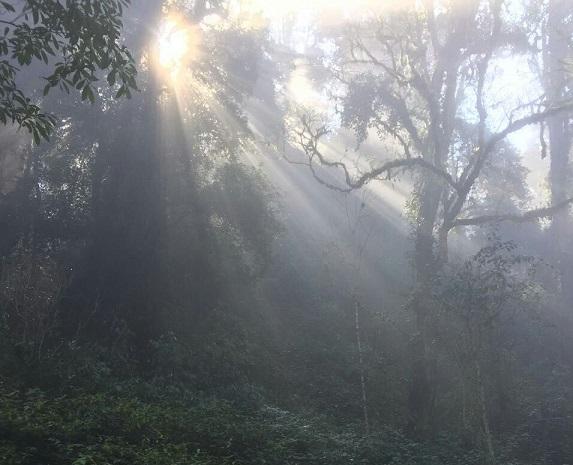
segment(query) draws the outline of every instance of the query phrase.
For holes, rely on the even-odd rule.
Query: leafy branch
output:
[[[72,90],[79,91],[82,99],[94,103],[96,96],[95,87],[103,70],[106,74],[107,83],[111,86],[118,84],[117,98],[124,96],[131,97],[132,90],[137,90],[135,62],[129,51],[121,42],[121,33],[123,26],[121,19],[125,7],[129,5],[131,0],[70,0],[63,3],[57,0],[28,0],[21,2],[2,0],[0,4],[0,15],[7,17],[0,20],[5,27],[0,37],[0,122],[17,124],[25,128],[33,135],[35,142],[39,143],[42,138],[47,140],[56,123],[56,117],[44,113],[17,85],[17,77],[22,68],[38,61],[51,66],[51,73],[45,77],[44,96],[56,87],[68,93]]]

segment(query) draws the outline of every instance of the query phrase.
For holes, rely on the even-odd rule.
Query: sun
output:
[[[179,27],[177,23],[172,19],[167,20],[161,25],[159,35],[159,62],[162,67],[169,68],[177,67],[183,60],[188,51],[189,44],[188,43],[189,40],[187,31]]]
[[[162,21],[159,27],[157,43],[158,63],[161,69],[168,72],[173,76],[177,75],[182,68],[186,67],[193,60],[197,59],[198,55],[200,39],[200,31],[179,17],[173,16],[169,16]]]

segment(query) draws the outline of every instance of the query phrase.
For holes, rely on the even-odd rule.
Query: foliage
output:
[[[3,385],[0,392],[1,421],[0,457],[5,465],[60,464],[207,464],[293,464],[302,463],[340,465],[353,461],[366,464],[418,465],[477,464],[476,457],[460,448],[453,439],[444,437],[434,445],[413,443],[399,433],[389,430],[367,437],[358,436],[349,428],[342,430],[329,425],[325,418],[311,414],[296,414],[269,405],[261,399],[257,404],[247,403],[235,394],[226,398],[195,393],[181,386],[160,384],[131,380],[111,379],[107,388],[97,391],[78,389],[56,394],[37,389],[15,390]]]
[[[57,327],[59,323],[58,310],[58,303],[65,285],[65,276],[54,261],[47,257],[36,254],[21,245],[10,257],[5,258],[2,264],[2,274],[0,278],[0,333],[6,345],[5,350],[15,354],[18,363],[34,363],[50,357],[53,349],[50,345],[57,333]]]
[[[434,284],[432,325],[434,340],[432,350],[440,353],[441,365],[436,376],[444,379],[456,377],[458,385],[444,388],[443,414],[452,411],[453,417],[450,421],[459,422],[459,427],[485,449],[494,445],[488,445],[492,435],[509,437],[507,450],[519,451],[528,442],[550,442],[553,454],[567,456],[568,445],[560,440],[570,430],[566,420],[547,427],[546,438],[538,437],[528,412],[539,409],[549,412],[558,404],[557,410],[566,412],[568,395],[566,387],[552,369],[545,365],[544,357],[539,355],[535,370],[521,371],[529,362],[529,351],[540,342],[532,329],[538,327],[540,331],[547,331],[542,338],[551,338],[550,314],[543,315],[541,303],[546,295],[539,278],[546,265],[532,257],[520,254],[515,243],[504,241],[493,235],[487,245],[463,262],[449,265]],[[554,395],[542,401],[543,407],[535,407],[531,404],[534,391],[545,390],[546,378],[553,379]],[[523,443],[513,434],[522,429],[526,430],[526,439]],[[545,460],[547,452],[540,448],[535,455],[538,460]],[[543,413],[544,422],[552,423],[551,417]]]
[[[137,89],[134,60],[127,48],[120,43],[123,9],[129,5],[129,0],[68,1],[64,3],[54,0],[33,0],[18,2],[5,0],[0,3],[0,24],[4,27],[0,42],[0,123],[15,123],[29,131],[37,144],[43,138],[47,140],[56,123],[54,115],[47,114],[18,86],[18,79],[22,67],[30,66],[35,61],[41,62],[48,68],[44,96],[53,88],[57,87],[68,93],[71,89],[81,91],[82,100],[94,102],[97,91],[96,84],[99,80],[100,71],[106,71],[109,86],[120,85],[115,97],[130,96],[132,90]]]

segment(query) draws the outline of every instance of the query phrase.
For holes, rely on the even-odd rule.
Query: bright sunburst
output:
[[[173,20],[167,20],[161,27],[159,38],[159,58],[161,66],[168,68],[175,68],[182,61],[188,50],[188,35],[186,30],[178,27],[177,23]]]
[[[169,72],[172,77],[176,76],[182,68],[189,64],[189,62],[197,58],[198,54],[200,39],[200,32],[197,28],[190,25],[178,16],[169,16],[163,20],[159,28],[157,49],[159,66],[165,71]]]

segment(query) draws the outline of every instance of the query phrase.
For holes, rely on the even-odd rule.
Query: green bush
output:
[[[354,424],[346,430],[335,429],[326,419],[314,414],[296,414],[273,407],[240,400],[208,397],[180,387],[132,379],[126,382],[117,382],[105,390],[90,392],[83,388],[57,396],[39,390],[11,391],[5,387],[0,390],[0,463],[7,465],[85,465],[263,464],[267,465],[302,464],[346,465],[350,463],[401,465],[421,465],[478,464],[480,458],[467,453],[455,442],[446,438],[430,446],[414,443],[395,431],[382,431],[366,437],[356,434]]]

